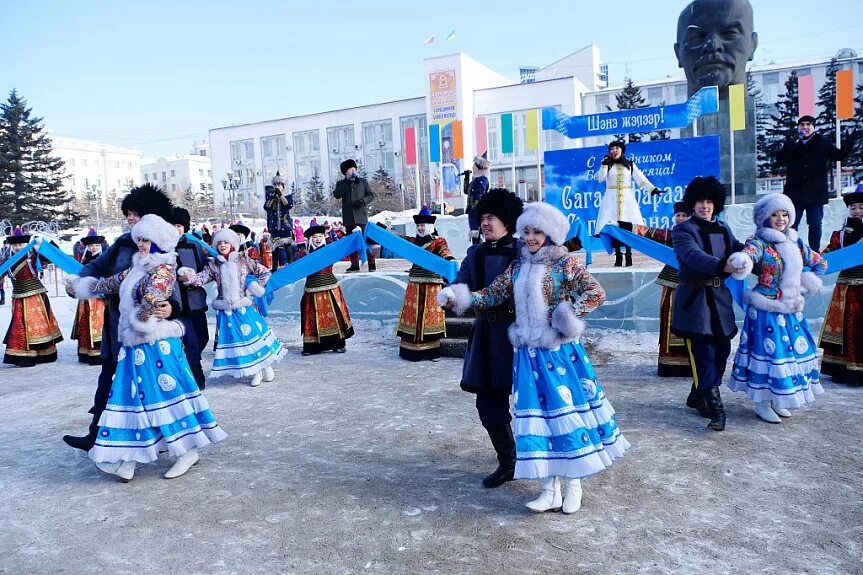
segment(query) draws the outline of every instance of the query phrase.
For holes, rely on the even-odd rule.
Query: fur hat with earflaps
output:
[[[518,218],[516,227],[518,232],[522,233],[527,226],[545,233],[553,244],[560,246],[565,242],[570,228],[569,220],[562,212],[550,204],[543,202],[534,202],[526,205],[522,213]]]
[[[714,206],[713,216],[715,216],[722,212],[724,208],[726,193],[725,187],[713,176],[702,177],[698,176],[688,184],[684,193],[683,202],[690,212],[694,209],[695,204],[700,200],[708,199],[712,201]]]
[[[154,214],[166,221],[171,220],[172,206],[171,201],[160,187],[147,183],[131,189],[129,193],[125,196],[121,204],[122,213],[127,216],[130,211],[133,211],[142,217],[148,214]]]
[[[348,159],[341,162],[340,167],[340,171],[344,176],[350,168],[358,169],[357,162],[353,159]]]
[[[166,253],[174,251],[179,239],[179,235],[176,228],[164,219],[154,214],[147,214],[132,228],[131,235],[133,240],[137,242],[142,239],[151,241],[161,251]]]
[[[779,210],[784,210],[788,213],[788,217],[791,223],[795,222],[796,212],[793,203],[789,197],[781,193],[771,193],[765,195],[757,201],[753,207],[753,220],[757,228],[771,228],[770,219],[772,214]]]
[[[486,214],[490,214],[495,216],[502,221],[510,234],[515,233],[516,229],[516,223],[523,210],[523,201],[510,191],[504,188],[493,188],[483,195],[477,203],[475,208],[475,212],[480,219]]]
[[[229,228],[221,228],[213,234],[211,243],[212,247],[217,248],[218,243],[223,241],[229,243],[235,251],[239,251],[241,243],[240,238],[237,233]]]

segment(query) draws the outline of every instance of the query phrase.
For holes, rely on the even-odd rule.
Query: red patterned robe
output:
[[[831,299],[822,329],[819,345],[824,351],[821,366],[821,373],[830,375],[835,382],[863,385],[863,265],[840,271]],[[829,245],[820,253],[824,254],[852,245],[863,238],[863,224],[858,220],[849,219],[844,230],[833,231]]]
[[[445,282],[442,277],[414,264],[409,271],[409,279],[395,335],[401,338],[399,354],[403,359],[415,361],[440,358],[440,340],[446,336],[444,310],[437,303],[437,296]],[[448,247],[446,240],[441,237],[432,238],[428,236],[422,238],[410,237],[403,238],[428,251],[449,260],[455,259]]]
[[[70,339],[78,341],[78,362],[92,365],[101,365],[101,351],[102,331],[104,319],[105,301],[101,298],[95,298],[88,300],[79,300],[74,320]],[[87,250],[81,259],[82,263],[86,265],[90,261],[96,258]]]
[[[9,271],[13,283],[12,306],[12,316],[9,328],[4,339],[6,346],[4,362],[22,367],[30,367],[40,363],[54,362],[57,358],[56,346],[63,338],[51,308],[46,289],[39,279],[35,268],[36,254],[32,252]]]
[[[344,349],[346,339],[354,335],[353,329],[347,305],[337,279],[333,273],[333,266],[328,266],[306,278],[301,304],[301,332],[303,336],[303,354],[317,354],[323,351]],[[298,252],[298,258],[302,257]]]

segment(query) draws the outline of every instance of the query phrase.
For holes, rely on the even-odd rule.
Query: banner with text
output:
[[[718,88],[713,86],[701,89],[684,103],[578,116],[569,116],[556,108],[550,107],[542,108],[542,129],[547,130],[555,130],[570,138],[580,138],[606,135],[634,133],[687,127],[697,118],[704,114],[718,112]]]
[[[636,164],[650,181],[666,192],[652,197],[648,191],[635,187],[634,192],[646,224],[651,227],[667,228],[672,225],[673,203],[682,199],[685,187],[695,176],[720,175],[719,135],[712,135],[685,139],[661,140],[627,144],[626,156]],[[605,184],[594,179],[608,148],[603,146],[560,150],[545,152],[545,194],[547,202],[561,209],[571,222],[570,237],[575,234],[579,218],[585,222],[589,236],[597,235],[596,220]],[[591,249],[603,249],[597,239],[591,242]]]

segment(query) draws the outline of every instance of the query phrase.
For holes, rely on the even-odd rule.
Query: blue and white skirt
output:
[[[217,315],[217,326],[218,336],[213,364],[210,377],[229,375],[239,378],[251,376],[281,360],[285,351],[280,341],[273,333],[262,316],[252,307],[245,307],[235,310],[218,310]]]
[[[582,478],[610,467],[613,461],[623,456],[630,445],[620,432],[613,409],[598,381],[586,352],[579,342],[569,342],[553,350],[540,348],[519,347],[515,352],[513,394],[515,407],[514,434],[516,438],[517,461],[515,471],[515,479],[536,479],[554,476]]]
[[[175,457],[195,448],[199,448],[224,439],[227,435],[218,425],[209,409],[208,402],[201,393],[191,371],[180,338],[170,338],[121,349],[106,408],[99,421],[100,426],[94,446],[89,452],[90,459],[96,462],[134,461],[144,463],[155,461],[159,453],[165,451]]]
[[[748,305],[738,348],[734,358],[732,371],[728,386],[731,390],[745,392],[750,400],[757,402],[769,401],[779,408],[797,409],[824,392],[820,382],[818,348],[802,313],[783,314],[761,310]]]

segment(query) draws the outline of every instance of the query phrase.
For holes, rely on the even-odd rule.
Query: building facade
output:
[[[142,182],[158,185],[179,205],[187,204],[190,192],[196,195],[202,192],[209,192],[213,190],[213,178],[210,158],[205,155],[195,154],[173,156],[172,158],[159,158],[141,165],[140,170],[140,178]]]
[[[77,139],[62,137],[52,137],[53,154],[63,160],[65,167],[64,187],[73,193],[76,199],[93,203],[98,202],[104,208],[112,206],[123,193],[141,181],[140,172],[141,152],[135,149]]]

